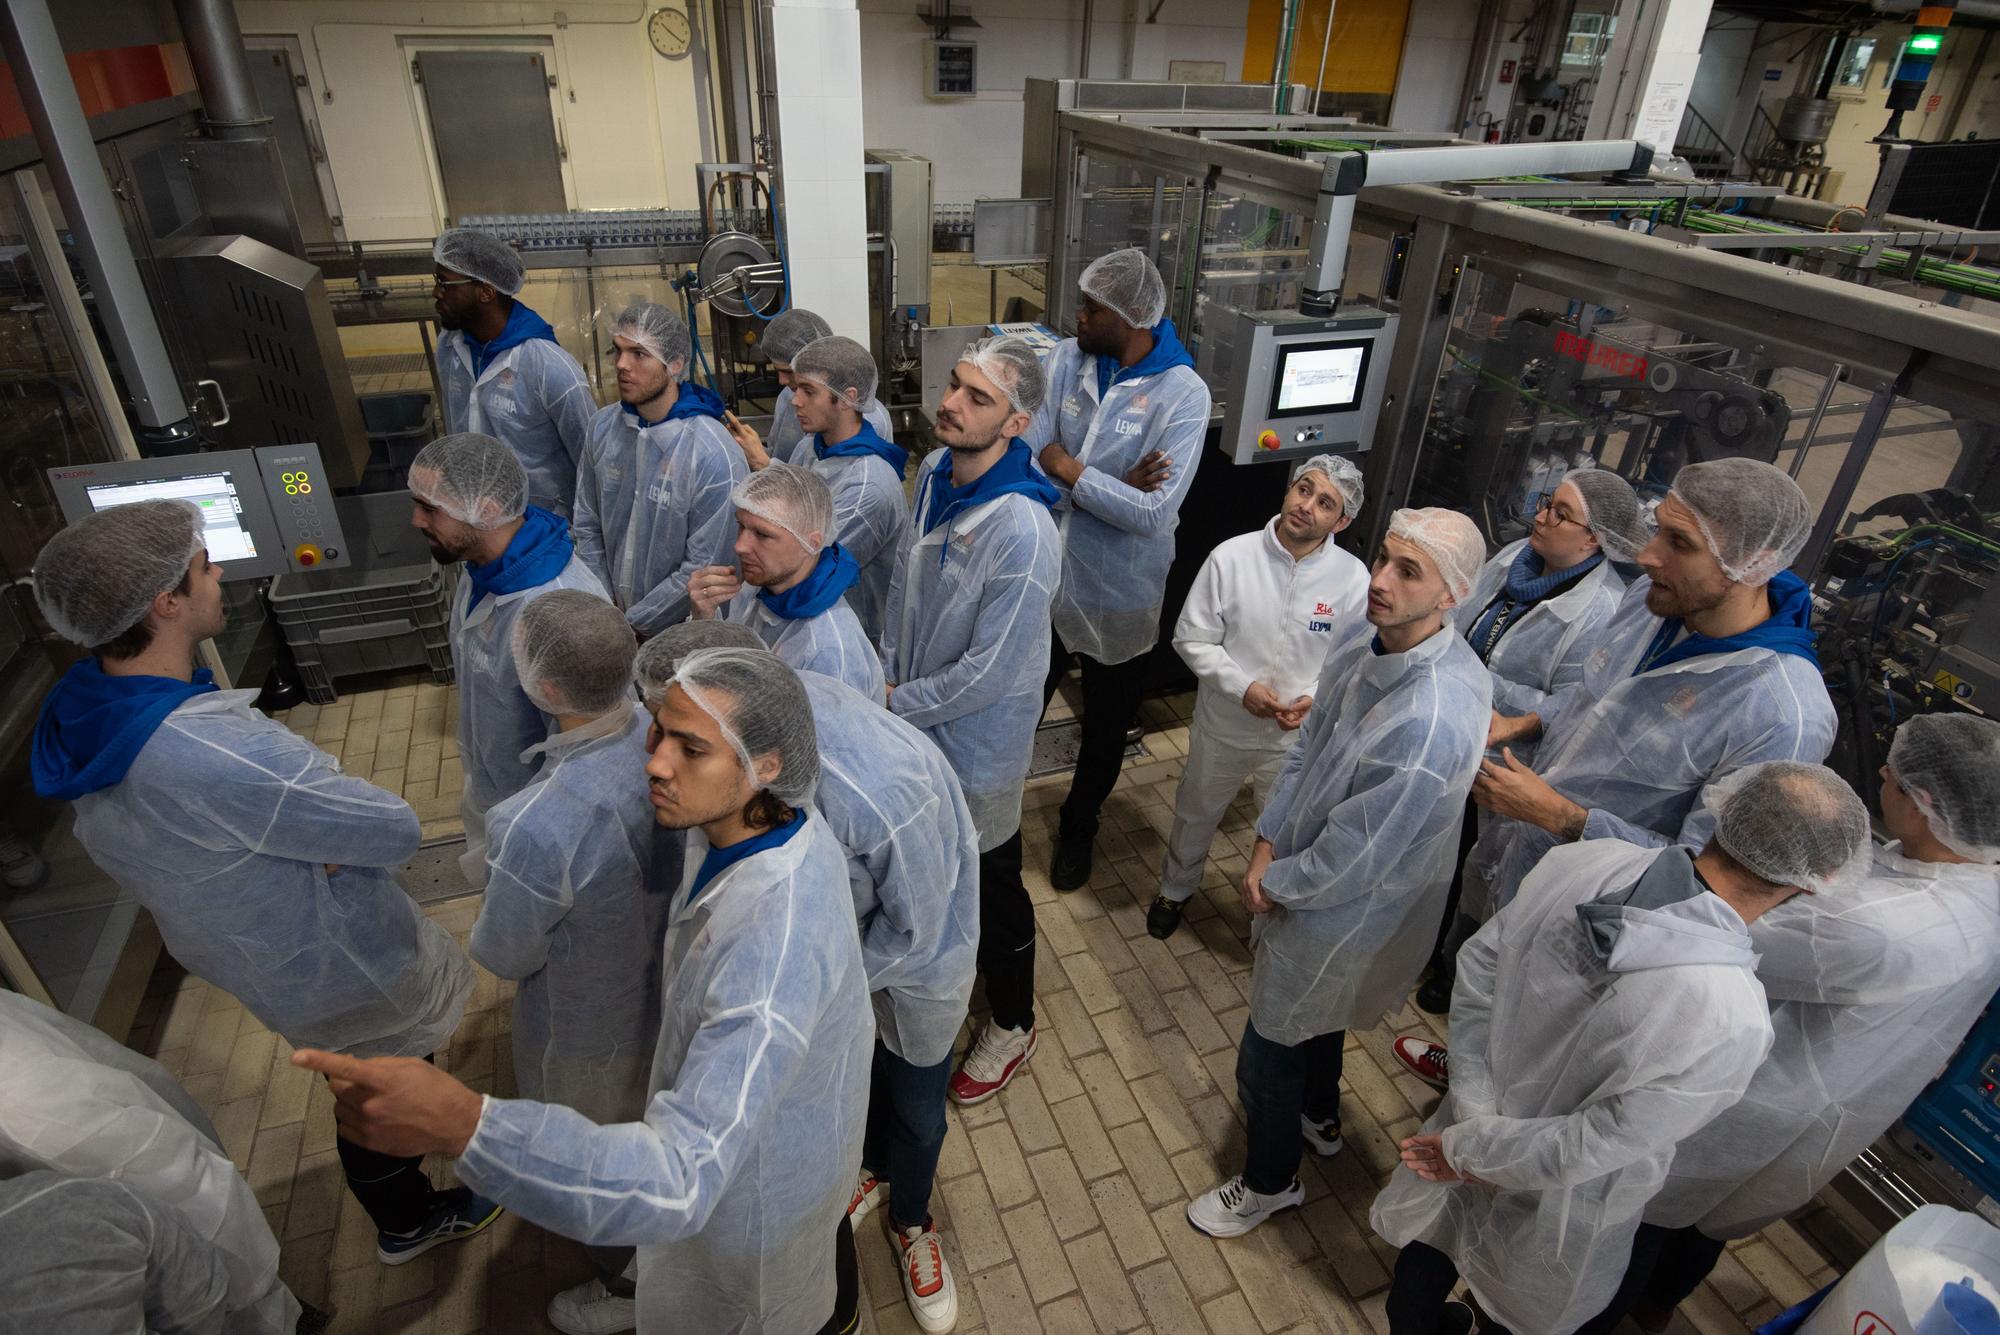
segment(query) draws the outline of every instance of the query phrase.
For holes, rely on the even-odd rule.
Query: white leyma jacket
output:
[[[1276,518],[1257,531],[1232,537],[1212,549],[1189,590],[1173,634],[1174,649],[1200,679],[1193,726],[1203,736],[1241,750],[1284,751],[1296,736],[1273,720],[1254,717],[1242,707],[1244,693],[1254,681],[1263,681],[1285,703],[1312,693],[1329,650],[1349,635],[1369,632],[1365,616],[1368,569],[1329,539],[1303,559],[1294,559],[1276,537]]]
[[[536,338],[502,351],[476,376],[466,333],[454,330],[440,336],[436,353],[443,393],[443,412],[447,433],[476,432],[496,437],[512,449],[528,474],[529,502],[567,518],[571,516],[577,470],[583,454],[595,401],[582,366],[554,341]]]

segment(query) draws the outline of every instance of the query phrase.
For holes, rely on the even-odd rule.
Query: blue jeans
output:
[[[923,1225],[929,1217],[929,1202],[941,1149],[947,1132],[946,1103],[953,1063],[950,1054],[933,1066],[916,1066],[895,1055],[877,1038],[874,1048],[870,1099],[862,1157],[862,1169],[891,1185],[888,1215],[893,1227],[904,1228]]]
[[[1264,1196],[1286,1191],[1296,1179],[1303,1149],[1300,1125],[1302,1115],[1320,1123],[1339,1117],[1339,1081],[1342,1073],[1344,1030],[1318,1035],[1296,1045],[1278,1044],[1257,1033],[1252,1022],[1246,1022],[1236,1069],[1239,1099],[1245,1112],[1248,1145],[1243,1175],[1247,1188]]]

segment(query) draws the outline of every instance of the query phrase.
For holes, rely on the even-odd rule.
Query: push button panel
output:
[[[256,450],[259,466],[291,567],[295,572],[347,564],[344,554],[345,544],[317,446],[311,445],[269,446]]]

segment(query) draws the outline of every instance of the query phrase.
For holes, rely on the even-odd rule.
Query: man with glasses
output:
[[[529,477],[529,503],[570,519],[578,469],[596,404],[582,366],[557,343],[552,326],[517,298],[526,280],[522,259],[509,244],[488,233],[462,228],[447,231],[434,242],[434,308],[442,333],[436,352],[446,434],[477,433],[500,438],[519,458]]]

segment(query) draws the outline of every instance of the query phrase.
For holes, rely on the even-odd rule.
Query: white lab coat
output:
[[[1373,1229],[1396,1247],[1422,1241],[1450,1256],[1485,1311],[1514,1331],[1566,1335],[1602,1311],[1617,1290],[1646,1201],[1660,1185],[1675,1147],[1739,1097],[1771,1045],[1771,1029],[1745,923],[1722,899],[1698,886],[1685,850],[1644,848],[1605,839],[1551,851],[1511,903],[1466,944],[1459,957],[1452,1009],[1451,1087],[1424,1130],[1442,1133],[1446,1160],[1482,1183],[1427,1183],[1400,1165],[1370,1210]]]
[[[437,352],[447,433],[476,432],[498,438],[514,452],[529,476],[528,502],[567,518],[572,514],[577,468],[582,458],[595,405],[588,379],[579,363],[556,343],[539,337],[502,351],[476,376],[467,334],[455,329],[439,337]]]
[[[1486,662],[1494,680],[1494,708],[1504,715],[1515,716],[1539,711],[1547,697],[1582,680],[1584,663],[1623,595],[1625,584],[1607,558],[1564,592],[1537,603],[1507,628]],[[1504,548],[1482,567],[1473,593],[1452,614],[1462,633],[1468,636],[1489,605],[1502,594],[1509,571],[1528,541],[1524,538]],[[1533,752],[1516,745],[1515,755],[1527,762]]]
[[[1741,1101],[1680,1146],[1665,1184],[1646,1210],[1647,1222],[1670,1228],[1696,1225],[1717,1240],[1747,1236],[1801,1207],[1894,1122],[1952,1055],[2000,984],[2000,867],[1913,862],[1894,845],[1878,850],[1867,881],[1794,898],[1758,919],[1750,930],[1777,1037],[1768,1060],[1758,1071]]]
[[[815,616],[793,619],[779,616],[760,600],[762,589],[746,583],[730,601],[717,609],[720,619],[740,623],[753,630],[771,651],[796,671],[812,671],[839,680],[878,704],[885,699],[885,681],[881,660],[862,626],[857,613],[845,597]]]

